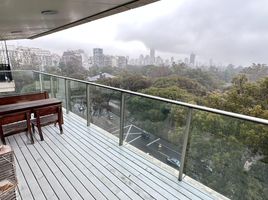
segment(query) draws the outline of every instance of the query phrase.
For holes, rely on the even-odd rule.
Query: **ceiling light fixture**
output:
[[[58,13],[58,11],[56,10],[45,10],[41,11],[41,14],[46,15],[53,15]]]
[[[17,30],[9,32],[13,34],[19,33],[22,33],[22,31],[20,30]]]

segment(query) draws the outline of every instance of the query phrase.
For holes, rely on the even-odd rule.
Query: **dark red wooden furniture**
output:
[[[35,132],[35,130],[34,126],[37,126],[41,141],[44,140],[42,132],[41,127],[44,126],[51,124],[55,124],[56,125],[58,123],[60,130],[61,135],[63,133],[62,124],[62,110],[61,105],[54,105],[49,107],[37,108],[33,110],[33,112],[35,117],[36,118],[31,120],[33,132]]]
[[[6,144],[5,137],[26,131],[27,135],[29,134],[30,135],[31,143],[33,144],[34,142],[31,130],[30,121],[30,117],[31,113],[30,110],[26,110],[22,111],[13,113],[9,113],[4,115],[0,115],[0,136],[1,140],[4,145]]]
[[[30,101],[45,99],[48,99],[49,97],[48,93],[45,91],[46,92],[42,92],[27,94],[19,95],[15,95],[0,97],[0,105],[4,105],[18,103]]]
[[[0,115],[2,120],[8,119],[9,117],[14,119],[14,122],[20,122],[20,118],[18,119],[17,120],[16,115],[18,115],[18,113],[32,113],[37,109],[42,109],[40,108],[46,109],[49,107],[53,106],[57,106],[60,107],[60,111],[59,111],[61,118],[60,116],[59,124],[63,124],[63,118],[61,108],[61,101],[54,98],[49,98],[51,99],[45,99],[32,101],[28,101],[19,103],[15,103],[11,104],[3,105],[0,106]],[[1,137],[2,142],[4,143],[3,137]],[[27,124],[29,125],[30,121],[29,119],[29,123],[27,120]],[[27,126],[27,130],[31,133],[29,129]],[[2,124],[1,127],[3,127]],[[11,123],[13,122],[8,122]]]

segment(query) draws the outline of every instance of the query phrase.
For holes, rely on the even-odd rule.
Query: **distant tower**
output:
[[[94,48],[93,51],[93,66],[102,67],[104,66],[104,60],[103,49],[99,48]]]
[[[209,63],[210,67],[214,66],[213,65],[213,60],[211,59],[210,58]]]
[[[195,64],[195,59],[196,55],[193,53],[191,53],[190,56],[190,65],[194,66]]]
[[[155,64],[155,50],[154,49],[150,49],[150,63],[151,65]]]
[[[189,63],[189,59],[187,57],[184,59],[184,62],[187,66]]]

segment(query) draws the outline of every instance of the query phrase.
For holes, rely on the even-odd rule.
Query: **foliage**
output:
[[[133,75],[126,73],[124,73],[117,78],[110,78],[100,79],[98,82],[98,83],[107,85],[128,90],[135,91],[139,91],[139,90],[147,88],[151,86],[151,81],[148,79],[140,75]]]
[[[204,96],[206,93],[206,88],[196,81],[189,78],[177,76],[173,76],[169,77],[159,78],[154,81],[153,86],[157,88],[165,88],[173,86],[177,86],[179,88],[183,89],[192,94],[199,96]]]
[[[82,62],[81,64],[80,60],[73,56],[72,58],[71,56],[69,60],[64,62],[62,60],[59,65],[59,66],[62,75],[67,76],[78,79],[85,80],[88,76],[88,71],[84,68],[82,66]]]
[[[187,91],[176,86],[170,86],[172,87],[162,88],[151,87],[147,89],[141,90],[142,93],[149,94],[155,96],[157,96],[169,99],[180,101],[185,101],[192,102],[194,99],[193,95],[189,94]]]
[[[175,74],[179,76],[186,77],[196,81],[202,85],[208,90],[213,90],[219,87],[222,83],[221,84],[215,75],[215,74],[210,71],[206,71],[199,68],[193,69],[195,68],[189,68],[183,63],[181,64],[175,65],[172,67],[172,71],[174,75]]]
[[[268,119],[268,88],[267,65],[256,64],[244,69],[230,65],[223,69],[212,67],[206,69],[190,68],[183,63],[174,65],[169,68],[165,67],[147,66],[139,67],[133,66],[122,69],[109,67],[97,68],[91,68],[88,72],[73,60],[66,64],[61,63],[58,69],[54,68],[46,69],[53,72],[82,79],[89,75],[93,76],[103,72],[109,73],[118,76],[114,78],[99,79],[98,83],[170,99],[202,105],[222,110]],[[225,195],[233,199],[265,199],[268,194],[268,167],[268,126],[261,125],[220,115],[194,110],[191,123],[190,145],[187,157],[186,174]],[[126,101],[126,110],[127,119],[139,127],[178,146],[182,143],[188,109],[159,101],[129,95]],[[112,99],[119,102],[120,94],[103,89],[91,87],[91,101],[94,113],[103,109],[109,109],[109,103]],[[71,95],[78,95],[82,90],[85,94],[85,89],[80,88],[71,91]],[[22,90],[29,91],[34,89],[34,85],[28,85]],[[246,163],[250,163],[249,168],[246,167]]]
[[[243,69],[241,72],[241,73],[246,75],[250,81],[258,81],[260,79],[264,78],[268,76],[268,66],[265,64],[257,64],[253,63],[252,65],[248,67]]]

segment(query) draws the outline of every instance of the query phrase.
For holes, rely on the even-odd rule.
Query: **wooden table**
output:
[[[33,110],[37,108],[38,108],[46,107],[56,105],[61,105],[62,102],[60,100],[53,98],[48,98],[50,99],[45,99],[32,101],[22,102],[21,103],[9,104],[0,106],[0,116],[2,115],[19,112],[19,111],[30,110],[32,111]]]
[[[49,99],[46,99],[30,101],[11,104],[3,105],[0,106],[0,135],[3,144],[5,144],[4,134],[3,133],[2,126],[8,124],[21,121],[22,119],[21,113],[24,111],[27,116],[27,129],[30,133],[31,139],[33,144],[33,139],[30,127],[30,122],[29,117],[30,119],[30,113],[34,113],[35,108],[36,109],[43,108],[48,108],[51,106],[55,106],[59,107],[58,114],[58,121],[60,126],[60,128],[63,123],[62,104],[61,106],[62,102],[60,100],[53,98]],[[5,135],[7,136],[18,133],[19,130],[14,130],[14,132]]]

